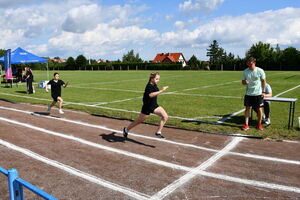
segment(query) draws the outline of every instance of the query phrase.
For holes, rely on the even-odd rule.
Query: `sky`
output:
[[[91,59],[121,60],[123,55],[133,49],[144,60],[153,60],[157,53],[174,53],[181,52],[187,60],[193,55],[202,60],[209,60],[206,56],[207,49],[213,40],[217,40],[219,44],[227,53],[231,52],[236,56],[244,57],[247,50],[254,44],[259,42],[270,43],[274,48],[277,44],[283,49],[292,46],[300,50],[300,0],[253,0],[249,1],[239,0],[42,0],[0,0],[0,49],[14,49],[21,47],[40,56],[51,57],[58,56],[62,58],[76,57],[81,54]]]

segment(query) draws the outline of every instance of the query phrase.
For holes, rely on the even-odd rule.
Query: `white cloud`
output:
[[[175,32],[167,32],[162,34],[162,45],[169,44],[169,41],[174,41],[171,43],[175,46],[184,48],[188,46],[190,47],[201,46],[202,44],[209,43],[215,39],[223,45],[249,48],[251,45],[260,41],[264,42],[268,42],[275,46],[276,44],[283,45],[289,45],[300,46],[300,8],[287,8],[274,11],[267,11],[255,14],[246,14],[241,16],[233,17],[228,16],[218,18],[200,26],[192,31],[182,30]]]
[[[100,14],[102,9],[95,4],[90,4],[92,5],[84,5],[77,7],[73,8],[69,10],[66,18],[62,25],[62,29],[65,31],[73,32],[78,33],[82,33],[88,30],[94,29],[97,25],[97,24],[101,22],[101,18]]]
[[[6,8],[18,6],[27,4],[33,2],[38,0],[25,0],[27,1],[21,0],[0,0],[0,8]]]
[[[175,31],[165,32],[158,32],[160,24],[156,24],[158,28],[142,28],[148,19],[139,15],[148,7],[136,7],[129,5],[105,7],[90,0],[71,0],[65,1],[49,0],[45,3],[14,8],[1,8],[0,28],[0,48],[14,48],[21,46],[41,56],[56,56],[65,57],[83,54],[91,58],[117,59],[131,49],[138,50],[143,59],[151,59],[158,52],[169,52],[173,51],[188,52],[200,52],[205,51],[209,44],[215,39],[226,49],[244,51],[253,44],[259,41],[282,45],[289,45],[300,48],[300,8],[288,8],[277,10],[272,10],[254,14],[246,14],[234,17],[232,16],[220,17],[205,23],[196,18],[185,21],[174,15],[169,15],[168,19],[174,20]],[[200,0],[186,1],[181,6],[187,10],[192,5],[199,9]],[[215,8],[224,1],[207,1],[200,2],[210,2],[212,6],[206,9]],[[153,22],[152,26],[157,27]]]
[[[176,21],[174,24],[177,29],[184,29],[185,27],[185,23],[182,21]]]
[[[49,38],[48,49],[51,50],[57,50],[67,55],[74,55],[83,54],[87,56],[95,58],[115,52],[119,52],[120,49],[126,49],[130,46],[136,45],[141,46],[147,45],[148,42],[154,40],[158,37],[158,33],[156,31],[147,29],[142,29],[136,26],[132,26],[119,28],[112,27],[107,24],[98,24],[94,30],[87,31],[83,33],[79,33],[63,32],[59,35],[50,39]]]
[[[198,11],[203,11],[205,12],[214,10],[224,2],[224,0],[195,0],[195,2],[192,0],[188,0],[179,5],[179,10],[184,12],[187,13]]]

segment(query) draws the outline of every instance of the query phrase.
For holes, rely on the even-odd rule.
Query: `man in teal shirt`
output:
[[[249,124],[250,111],[251,107],[257,110],[258,121],[257,128],[257,129],[262,130],[263,130],[262,124],[261,123],[262,117],[263,97],[264,97],[263,92],[265,90],[266,84],[266,78],[264,70],[258,67],[256,67],[256,59],[252,57],[250,57],[247,62],[248,68],[243,71],[242,82],[242,84],[247,86],[246,89],[246,94],[244,100],[244,106],[246,107],[245,114],[245,123],[243,127],[242,126],[242,130],[246,130],[245,131],[249,129],[248,122]]]

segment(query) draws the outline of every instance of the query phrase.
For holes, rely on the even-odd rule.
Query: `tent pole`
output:
[[[48,62],[46,63],[47,73],[47,79],[49,82],[49,73],[48,66]]]

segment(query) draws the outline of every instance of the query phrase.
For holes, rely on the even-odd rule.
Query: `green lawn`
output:
[[[158,103],[166,109],[170,117],[167,123],[168,125],[195,130],[199,130],[212,131],[226,133],[239,133],[253,135],[258,135],[278,139],[299,139],[298,120],[300,113],[299,103],[296,104],[294,128],[290,130],[287,129],[289,107],[288,103],[271,102],[271,120],[272,124],[263,131],[257,131],[254,127],[246,132],[240,130],[244,120],[244,111],[220,124],[210,123],[243,109],[243,98],[245,91],[245,87],[241,83],[241,78],[242,72],[217,71],[161,71],[161,80],[159,87],[168,85],[170,87],[168,91],[158,97]],[[142,97],[144,88],[147,82],[150,71],[60,71],[60,76],[62,80],[70,83],[69,88],[63,89],[62,96],[66,103],[65,107],[85,111],[90,113],[130,119],[135,119],[140,111],[142,103]],[[3,84],[0,90],[0,94],[2,99],[42,104],[49,104],[51,99],[49,93],[45,93],[44,90],[37,88],[35,94],[31,95],[24,94],[25,89],[25,85],[20,85],[19,87],[5,88]],[[271,86],[275,95],[284,92],[300,84],[300,72],[292,72],[266,71],[267,81]],[[280,97],[300,98],[300,87],[280,95]],[[45,71],[34,71],[35,83],[48,79]],[[151,116],[147,121],[153,123],[157,123],[159,119],[155,116]],[[24,98],[24,96],[37,98],[39,99]],[[51,70],[50,76],[51,78],[53,73]]]

